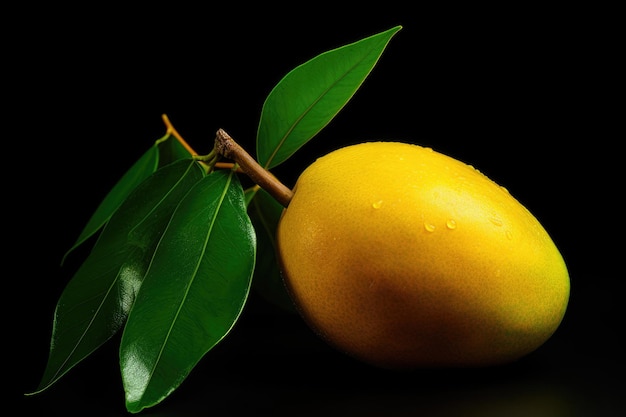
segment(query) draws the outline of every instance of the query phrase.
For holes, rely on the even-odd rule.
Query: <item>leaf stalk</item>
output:
[[[198,155],[198,154],[182,137],[177,131],[172,124],[166,114],[162,114],[162,119],[166,127],[167,133],[175,137],[184,148],[193,156]]]

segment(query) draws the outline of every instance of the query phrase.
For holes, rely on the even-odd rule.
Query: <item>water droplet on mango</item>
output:
[[[489,219],[490,222],[496,226],[502,226],[503,224],[502,220],[499,218],[495,216],[490,216]]]

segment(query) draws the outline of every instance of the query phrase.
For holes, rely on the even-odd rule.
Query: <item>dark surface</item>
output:
[[[370,77],[335,120],[294,158],[273,172],[290,187],[301,170],[316,157],[345,144],[378,138],[423,144],[473,165],[507,189],[538,217],[562,252],[570,272],[573,292],[563,325],[543,347],[518,362],[493,368],[461,370],[422,370],[406,373],[384,371],[358,363],[323,344],[296,316],[282,313],[254,295],[234,331],[208,355],[169,398],[143,414],[158,416],[232,415],[305,416],[361,415],[366,416],[615,416],[624,412],[623,351],[619,279],[612,233],[620,232],[620,215],[614,195],[621,190],[609,182],[618,177],[607,126],[615,113],[599,94],[610,88],[611,54],[601,49],[612,28],[598,24],[592,12],[557,10],[500,11],[453,10],[370,11],[368,17],[304,18],[303,13],[278,19],[258,18],[253,24],[236,15],[213,10],[100,10],[70,18],[59,8],[30,15],[11,40],[30,32],[29,42],[10,45],[12,76],[8,77],[16,95],[6,122],[16,130],[5,138],[18,167],[6,172],[8,245],[6,279],[17,286],[5,295],[9,378],[8,403],[19,402],[14,415],[125,416],[115,338],[41,395],[25,398],[22,394],[36,388],[46,363],[54,306],[79,257],[62,269],[58,264],[101,199],[123,172],[165,131],[160,116],[165,112],[179,132],[201,153],[210,151],[215,130],[222,127],[252,154],[260,109],[271,88],[291,69],[318,54],[402,23],[404,27],[392,40]]]

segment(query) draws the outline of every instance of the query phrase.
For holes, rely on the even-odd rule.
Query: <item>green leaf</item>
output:
[[[167,132],[165,136],[156,142],[159,152],[159,159],[158,166],[159,168],[181,159],[189,159],[192,155],[171,133]]]
[[[198,183],[182,201],[176,210],[162,238],[127,321],[122,337],[120,349],[120,364],[126,397],[127,410],[134,413],[159,403],[178,387],[201,358],[228,334],[240,315],[248,295],[255,261],[256,241],[254,230],[246,211],[243,191],[235,173],[229,170],[213,172]]]
[[[252,194],[248,210],[253,225],[257,234],[257,260],[253,280],[253,287],[260,295],[270,302],[288,312],[296,312],[293,303],[287,292],[281,276],[276,248],[275,234],[283,209],[281,204],[263,189],[249,190],[247,194]]]
[[[257,158],[259,163],[268,170],[283,162],[328,124],[351,98],[374,67],[392,36],[401,29],[401,25],[396,27],[353,43],[321,54],[290,71],[274,88],[267,97],[263,106],[257,133]]]
[[[159,240],[180,200],[204,175],[204,170],[195,162],[190,159],[176,162],[158,170],[133,190],[106,225],[89,255],[65,288],[58,301],[54,315],[53,330],[48,362],[40,384],[36,392],[46,389],[115,334],[122,326],[138,291]]]
[[[156,170],[177,160],[190,158],[191,154],[187,150],[175,137],[169,133],[159,139],[140,157],[114,186],[105,197],[90,218],[74,244],[65,254],[61,263],[63,264],[68,255],[102,228],[121,204],[135,187]]]
[[[138,185],[151,174],[156,170],[159,158],[159,152],[156,145],[151,147],[140,157],[114,186],[105,197],[90,218],[74,244],[65,254],[61,263],[63,264],[68,255],[102,228],[130,193]]]

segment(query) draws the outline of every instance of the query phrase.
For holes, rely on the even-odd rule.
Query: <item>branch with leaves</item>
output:
[[[103,199],[62,261],[97,234],[93,247],[61,294],[54,312],[49,358],[40,383],[31,396],[47,389],[121,330],[120,367],[128,412],[134,413],[159,404],[182,383],[198,362],[229,333],[238,320],[253,286],[278,289],[271,297],[289,308],[289,301],[281,285],[273,242],[275,229],[282,210],[288,204],[293,193],[268,171],[285,161],[326,126],[349,101],[375,66],[390,40],[402,27],[396,27],[321,54],[290,71],[270,92],[263,105],[257,133],[255,159],[222,130],[217,131],[214,149],[209,155],[199,156],[177,132],[164,114],[166,133],[137,160]],[[255,185],[244,191],[239,178],[240,173],[249,176]]]

